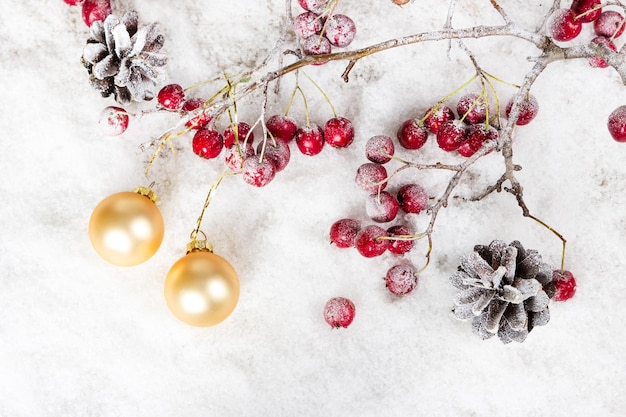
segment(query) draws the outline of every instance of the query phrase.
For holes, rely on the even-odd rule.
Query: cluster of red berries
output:
[[[462,96],[459,100],[456,107],[459,118],[457,119],[453,109],[443,104],[432,107],[426,111],[421,119],[410,119],[401,124],[397,132],[397,138],[401,146],[410,150],[420,149],[427,141],[429,134],[434,134],[439,147],[446,152],[455,151],[465,157],[470,157],[480,149],[487,140],[497,141],[499,137],[499,131],[492,125],[487,122],[488,110],[488,103],[485,96],[474,93],[469,93]],[[519,105],[516,125],[526,125],[535,118],[539,109],[538,102],[534,96],[529,94]],[[505,114],[509,118],[514,101],[512,97],[506,107]]]
[[[302,154],[311,156],[319,154],[326,144],[336,148],[348,147],[354,141],[354,127],[349,119],[342,117],[333,117],[326,122],[323,128],[315,124],[299,127],[294,119],[284,115],[272,115],[265,123],[270,138],[261,142],[254,148],[254,129],[244,121],[229,126],[221,134],[211,123],[212,117],[204,112],[187,120],[187,126],[195,131],[192,141],[193,152],[205,159],[216,159],[225,148],[225,163],[232,172],[237,174],[241,173],[245,182],[258,187],[263,187],[273,180],[276,174],[284,169],[290,160],[291,153],[289,145],[293,140]],[[161,89],[157,96],[159,104],[165,109],[172,111],[181,111],[184,116],[202,107],[206,101],[200,98],[186,98],[183,88],[177,84],[169,84]]]
[[[107,16],[111,13],[111,4],[110,0],[62,0],[67,4],[71,6],[76,6],[80,5],[82,9],[82,16],[83,20],[87,26],[91,26],[92,23],[99,20],[104,21]]]
[[[302,50],[305,55],[321,55],[331,53],[333,46],[342,48],[348,46],[353,40],[356,34],[356,26],[353,20],[346,15],[333,13],[335,7],[338,0],[298,0],[299,4],[305,11],[294,18],[294,30],[300,40]]]
[[[618,50],[613,40],[624,33],[625,23],[624,16],[620,13],[614,10],[602,11],[601,0],[574,0],[569,9],[562,8],[555,11],[548,26],[548,30],[553,39],[562,42],[570,41],[576,38],[582,31],[584,23],[593,23],[593,29],[596,35],[591,42],[595,44],[601,44],[614,51]],[[588,60],[593,67],[605,68],[609,65],[600,57],[595,57]]]

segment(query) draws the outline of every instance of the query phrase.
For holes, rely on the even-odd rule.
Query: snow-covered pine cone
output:
[[[90,36],[84,49],[81,61],[89,72],[91,85],[105,97],[113,94],[118,103],[125,104],[131,101],[151,100],[156,94],[157,79],[161,74],[167,60],[166,56],[159,52],[163,45],[164,39],[160,32],[157,23],[152,23],[139,29],[137,12],[129,11],[120,19],[114,15],[110,15],[103,21],[95,21],[90,28]]]
[[[523,342],[531,330],[536,326],[545,325],[550,318],[548,305],[555,287],[551,284],[553,267],[542,261],[541,255],[535,250],[525,250],[520,242],[515,241],[508,245],[501,240],[494,240],[488,246],[476,245],[473,252],[463,257],[458,270],[450,278],[453,285],[461,291],[455,296],[453,312],[459,320],[472,320],[473,331],[485,340],[496,334],[504,344],[512,341]]]

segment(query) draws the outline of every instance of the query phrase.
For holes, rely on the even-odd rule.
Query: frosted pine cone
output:
[[[551,294],[555,293],[552,283],[552,267],[543,261],[540,254],[535,250],[525,250],[519,241],[515,241],[508,245],[502,241],[494,240],[488,246],[477,245],[472,253],[462,257],[458,271],[450,277],[452,284],[460,290],[454,300],[454,315],[461,320],[472,320],[473,331],[485,340],[496,334],[504,344],[512,341],[523,342],[531,330],[536,326],[545,325],[550,319],[548,306]]]
[[[91,35],[85,47],[81,61],[89,71],[91,85],[105,97],[113,94],[118,103],[125,104],[131,101],[151,100],[156,94],[157,79],[162,74],[162,67],[167,63],[167,58],[159,52],[163,45],[164,39],[156,23],[152,23],[138,30],[138,19],[136,11],[129,11],[121,19],[111,14],[103,21],[95,21],[90,28]]]

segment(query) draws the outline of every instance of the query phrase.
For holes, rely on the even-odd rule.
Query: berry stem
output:
[[[328,96],[325,92],[319,85],[319,84],[312,79],[306,72],[303,72],[304,74],[307,78],[318,90],[322,95],[330,107],[333,114],[333,117],[337,118],[337,112],[336,114],[335,108],[332,103]]]
[[[479,75],[474,75],[474,76],[450,93],[440,100],[432,107],[430,111],[425,114],[423,118],[418,121],[418,126],[422,126],[426,119],[436,112],[442,104],[461,91],[474,81]]]
[[[565,260],[566,246],[567,241],[562,234],[557,231],[549,225],[543,221],[533,215],[529,213],[526,217],[528,217],[541,225],[557,236],[562,242],[561,264],[560,268],[560,272],[563,273]]]

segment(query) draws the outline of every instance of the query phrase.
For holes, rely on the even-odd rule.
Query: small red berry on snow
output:
[[[475,93],[469,93],[462,96],[457,103],[457,112],[460,118],[462,118],[465,123],[470,124],[482,123],[486,120],[487,106],[484,98]]]
[[[330,241],[340,248],[345,248],[354,247],[356,237],[361,228],[361,223],[357,220],[347,218],[336,221],[330,228]]]
[[[604,45],[609,49],[613,51],[617,51],[616,45],[609,39],[603,36],[598,36],[591,40],[592,44]],[[592,67],[599,68],[607,68],[608,66],[605,60],[599,57],[593,57],[589,59],[589,63]]]
[[[183,88],[178,84],[170,84],[163,87],[159,92],[157,96],[158,102],[165,108],[171,110],[178,110],[182,105],[185,99],[185,94]]]
[[[82,16],[83,20],[87,26],[91,26],[92,23],[96,21],[104,21],[108,15],[112,13],[111,7],[110,0],[85,0],[82,4]]]
[[[272,162],[274,163],[277,172],[281,171],[286,167],[290,160],[291,153],[288,144],[280,140],[276,140],[276,145],[275,145],[269,141],[266,144],[264,152],[264,156]],[[263,150],[263,142],[260,142],[257,148],[257,154],[261,154]]]
[[[401,208],[407,213],[419,213],[427,206],[429,198],[427,192],[421,185],[413,183],[414,184],[406,184],[399,189],[397,193],[397,198]]]
[[[391,138],[385,135],[378,135],[370,138],[366,144],[365,151],[367,159],[374,163],[381,164],[389,162],[394,154],[395,150],[395,147]]]
[[[326,9],[327,5],[330,0],[298,0],[299,5],[305,10],[317,13],[321,13]]]
[[[355,246],[358,252],[363,256],[369,258],[375,257],[383,254],[388,249],[389,245],[388,234],[385,230],[378,226],[372,225],[366,227],[358,233],[355,242]]]
[[[611,39],[616,38],[622,35],[625,27],[624,22],[624,18],[619,12],[613,11],[604,11],[598,18],[594,23],[594,30],[596,34],[600,36],[604,36]]]
[[[353,321],[355,314],[355,305],[349,299],[342,297],[334,297],[327,302],[324,308],[323,315],[325,320],[331,327],[336,328],[342,327],[347,328]]]
[[[413,234],[412,230],[409,227],[401,225],[397,225],[389,228],[387,232],[391,238],[388,250],[394,254],[401,255],[409,251],[413,248],[415,241],[411,239],[407,238]]]
[[[322,129],[317,124],[312,124],[308,127],[299,128],[296,132],[295,138],[296,144],[301,153],[305,155],[311,156],[319,154],[322,150],[325,142]]]
[[[215,129],[201,128],[196,131],[192,140],[192,149],[194,153],[203,158],[210,159],[216,158],[221,152],[223,147],[223,140],[221,135]]]
[[[312,12],[305,12],[298,15],[294,20],[294,30],[297,35],[301,38],[306,38],[321,32],[323,25],[321,17],[317,14]]]
[[[296,133],[297,129],[297,125],[295,121],[291,118],[287,116],[281,115],[272,115],[266,122],[266,126],[268,130],[272,135],[276,139],[288,143],[292,141]]]
[[[104,108],[100,115],[99,124],[102,133],[109,136],[115,136],[123,134],[129,125],[129,115],[122,107],[109,106]]]
[[[306,38],[302,39],[301,43],[302,49],[305,55],[312,55],[310,56],[330,54],[332,51],[332,47],[330,43],[326,38],[319,35],[313,35]],[[313,65],[321,65],[326,62],[320,62]]]
[[[411,265],[403,264],[401,265],[397,265],[388,270],[385,279],[387,289],[394,295],[404,295],[413,291],[417,284],[418,280],[418,275],[414,268]]]
[[[576,281],[573,275],[570,271],[565,270],[564,269],[562,273],[560,270],[553,270],[552,282],[555,287],[556,291],[552,299],[556,301],[564,301],[568,300],[573,297],[576,291]]]
[[[576,13],[569,9],[558,9],[553,14],[548,25],[548,31],[551,37],[557,41],[565,42],[576,38],[582,31],[582,19],[576,19]]]
[[[350,145],[354,139],[354,128],[352,123],[349,119],[342,117],[335,117],[330,119],[325,123],[324,130],[324,136],[326,143],[335,148],[344,148]]]
[[[588,23],[594,21],[599,17],[602,12],[602,8],[597,6],[601,5],[601,0],[574,0],[570,8],[577,16],[577,19],[584,23]]]
[[[398,140],[401,145],[402,146],[407,149],[414,150],[421,148],[426,143],[428,136],[428,130],[423,126],[419,126],[418,121],[414,119],[410,119],[403,123],[398,130],[397,135]]]
[[[425,118],[424,123],[432,133],[436,134],[439,130],[442,124],[450,120],[454,120],[455,116],[453,110],[446,106],[442,105],[434,111],[432,107],[427,110],[424,115]]]
[[[242,177],[245,182],[256,187],[264,187],[274,178],[276,171],[274,164],[269,159],[265,158],[260,161],[258,155],[251,155],[244,160],[242,167]]]
[[[358,187],[370,194],[376,193],[380,190],[382,190],[386,187],[387,171],[384,166],[374,163],[364,163],[358,169],[355,178],[355,182]]]
[[[242,172],[242,168],[244,160],[248,157],[254,155],[252,144],[247,144],[245,147],[241,146],[232,145],[227,148],[225,155],[225,163],[231,172],[237,174]]]
[[[451,120],[442,124],[436,136],[438,146],[444,151],[449,152],[456,150],[467,140],[467,134],[466,125],[458,120]]]
[[[626,105],[619,107],[611,113],[608,119],[608,129],[611,135],[615,141],[620,142],[626,142]]]
[[[229,147],[235,143],[236,138],[241,145],[244,141],[247,143],[252,144],[254,140],[254,134],[251,130],[251,126],[245,122],[241,122],[234,126],[230,126],[224,130],[223,134],[224,140],[224,146]]]
[[[326,22],[326,29],[324,34],[331,44],[338,47],[347,47],[353,40],[356,34],[356,26],[353,20],[348,16],[341,14],[333,14]]]
[[[367,197],[366,202],[366,213],[372,220],[378,223],[382,223],[389,222],[395,219],[399,209],[399,204],[397,199],[393,195],[386,191],[381,191],[380,193],[372,194]]]
[[[83,2],[85,0],[63,0],[65,3],[71,6],[75,6]]]
[[[468,128],[466,141],[457,149],[459,154],[465,157],[470,157],[480,149],[485,141],[490,140],[497,141],[499,137],[499,131],[492,126],[487,127],[484,125],[472,125]]]
[[[193,129],[199,129],[207,125],[213,118],[208,114],[204,112],[192,118],[186,122],[186,126],[190,127]],[[198,109],[204,105],[205,100],[200,98],[192,98],[185,101],[182,106],[182,110],[185,112],[191,112]]]
[[[525,125],[529,123],[535,118],[538,113],[539,107],[538,101],[533,95],[529,94],[519,105],[519,110],[518,117],[516,123],[518,125]],[[514,102],[514,96],[509,101],[506,107],[506,111],[505,112],[508,119]]]

